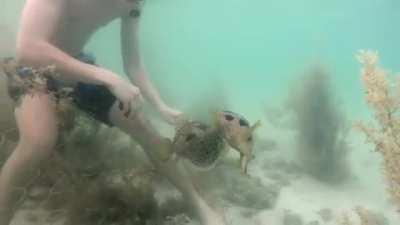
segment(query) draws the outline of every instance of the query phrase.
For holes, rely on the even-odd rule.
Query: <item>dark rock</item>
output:
[[[320,223],[319,222],[315,220],[316,221],[312,221],[308,223],[306,224],[308,225],[320,225]]]
[[[289,210],[285,210],[284,214],[283,223],[285,225],[303,225],[303,220],[301,216]]]
[[[325,208],[326,209],[322,209],[318,212],[318,216],[319,214],[321,218],[324,222],[330,222],[332,221],[334,216],[332,211],[331,209]]]
[[[238,168],[233,165],[222,164],[209,173],[203,175],[201,182],[202,188],[207,192],[212,194],[214,198],[227,202],[234,205],[256,210],[270,209],[274,207],[278,198],[280,192],[281,186],[274,183],[272,184],[263,184],[260,179],[248,176],[242,174]]]

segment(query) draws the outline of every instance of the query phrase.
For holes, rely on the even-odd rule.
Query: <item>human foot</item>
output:
[[[202,225],[227,225],[226,220],[222,212],[219,212],[213,209],[207,204],[203,201],[199,201],[199,213],[200,221]]]

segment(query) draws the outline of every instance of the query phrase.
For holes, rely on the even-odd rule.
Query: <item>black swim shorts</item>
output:
[[[77,106],[78,108],[87,113],[94,118],[110,126],[112,126],[109,116],[110,110],[116,101],[116,97],[110,92],[108,88],[102,85],[98,85],[90,84],[79,82],[74,89],[72,95],[73,101]],[[88,64],[95,65],[95,57],[89,54],[84,53],[80,53],[76,58],[81,61]]]

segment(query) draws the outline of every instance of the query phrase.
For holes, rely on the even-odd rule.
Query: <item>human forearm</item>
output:
[[[139,50],[139,44],[137,32],[138,32],[138,18],[131,18],[123,18],[121,25],[121,36],[122,50],[124,69],[125,73],[129,76],[134,84],[138,86],[140,90],[142,95],[153,105],[161,115],[165,121],[171,124],[175,124],[178,118],[182,113],[179,111],[172,108],[165,104],[161,97],[159,93],[150,80],[148,75],[145,69]]]
[[[17,57],[20,63],[24,65],[36,67],[51,65],[55,65],[63,79],[82,82],[109,86],[114,81],[119,77],[110,71],[88,64],[82,62],[70,56],[51,44],[37,41],[38,42],[26,42],[19,45],[17,51]]]
[[[153,85],[145,71],[143,69],[142,71],[137,73],[136,75],[132,77],[133,82],[141,89],[141,92],[150,103],[152,103],[165,121],[173,125],[176,124],[181,117],[183,113],[167,105],[161,98],[159,93]]]
[[[159,93],[151,81],[147,73],[144,69],[141,69],[135,72],[129,72],[131,73],[130,77],[132,78],[132,82],[137,86],[138,86],[141,91],[142,95],[155,107],[160,110],[167,107],[165,103],[162,99]]]

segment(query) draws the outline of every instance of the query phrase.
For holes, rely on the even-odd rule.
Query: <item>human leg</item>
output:
[[[162,137],[145,117],[145,116],[140,110],[133,112],[129,118],[124,117],[116,104],[112,108],[110,112],[110,119],[113,125],[114,125],[134,138],[143,148],[148,156],[159,172],[167,178],[184,196],[194,208],[200,219],[203,225],[223,225],[225,224],[221,216],[213,210],[211,208],[200,195],[194,186],[190,176],[182,166],[175,161],[168,157],[172,150],[172,145],[170,140]]]
[[[36,94],[33,96],[27,95],[22,98],[20,106],[16,108],[15,112],[20,138],[17,146],[5,163],[0,173],[0,225],[9,225],[14,209],[19,197],[19,193],[18,188],[23,187],[29,182],[30,178],[42,161],[48,158],[52,151],[57,139],[57,123],[55,111],[55,106],[49,95],[42,94]]]

